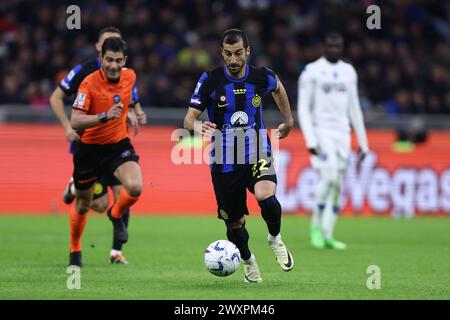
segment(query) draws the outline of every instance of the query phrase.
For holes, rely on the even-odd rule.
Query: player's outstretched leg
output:
[[[127,161],[118,167],[114,173],[122,184],[123,188],[121,189],[119,197],[112,207],[108,209],[107,214],[113,225],[115,237],[123,243],[128,242],[128,234],[127,227],[122,219],[124,212],[128,210],[133,204],[137,202],[142,192],[142,178],[140,168],[137,162],[131,161]],[[131,144],[129,148],[132,148]]]
[[[63,194],[63,201],[67,204],[71,204],[75,198],[75,189],[73,177],[70,177]]]
[[[244,281],[248,283],[259,283],[263,281],[260,274],[258,265],[255,257],[251,252],[248,245],[249,238],[249,234],[245,227],[245,219],[243,216],[239,221],[234,223],[228,222],[226,223],[227,229],[227,236],[228,240],[232,242],[236,245],[240,252],[242,260],[244,264]]]
[[[316,207],[313,212],[311,224],[310,229],[310,242],[311,244],[314,248],[323,249],[325,245],[324,242],[323,229],[321,225],[322,215],[323,217],[323,212],[325,208],[325,204],[319,203],[321,204],[316,205]]]
[[[347,249],[347,245],[344,243],[335,239],[334,240],[333,233],[334,225],[335,225],[338,213],[339,213],[339,208],[335,206],[332,211],[332,212],[329,213],[330,217],[328,222],[328,226],[324,229],[324,244],[325,248],[332,249],[343,250]]]
[[[75,266],[82,267],[81,244],[81,240],[82,236],[87,220],[87,212],[80,214],[76,208],[74,204],[70,210],[70,249],[69,266]]]
[[[333,237],[333,233],[336,223],[339,212],[339,204],[338,206],[340,191],[340,178],[339,175],[333,184],[331,190],[332,190],[331,195],[331,202],[332,210],[329,205],[324,214],[323,226],[324,228],[324,247],[331,249],[343,250],[347,249],[347,245],[345,243],[338,241]]]
[[[113,242],[112,247],[109,258],[111,263],[114,264],[128,264],[128,263],[127,259],[123,256],[122,252],[122,248],[123,244],[116,236],[114,233],[113,238]],[[121,218],[126,227],[127,228],[128,228],[129,216],[129,209],[123,213],[122,218]]]
[[[261,214],[267,225],[269,233],[268,238],[268,242],[275,256],[276,260],[280,266],[284,271],[289,271],[293,269],[294,265],[294,260],[291,254],[282,240],[280,231],[281,227],[281,206],[275,195],[273,195],[263,200],[258,202],[261,209]]]

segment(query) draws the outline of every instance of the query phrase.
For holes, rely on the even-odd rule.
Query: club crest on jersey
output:
[[[248,116],[245,112],[241,111],[238,111],[234,113],[233,114],[231,117],[231,124],[234,126],[239,127],[247,125],[248,121]]]
[[[120,96],[121,95],[118,94],[114,95],[113,99],[114,103],[119,103],[120,101]]]
[[[256,108],[260,106],[261,104],[261,98],[257,93],[252,99],[252,105]]]
[[[228,105],[228,103],[226,103],[226,96],[220,96],[218,104],[219,109],[220,108],[222,108]]]

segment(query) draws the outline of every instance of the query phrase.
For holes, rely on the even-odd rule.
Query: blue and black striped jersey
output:
[[[217,125],[216,133],[212,139],[211,160],[211,170],[215,172],[229,172],[234,171],[236,164],[256,163],[262,155],[270,155],[271,151],[270,141],[264,124],[262,112],[266,95],[277,89],[277,77],[273,71],[266,67],[255,67],[247,65],[245,75],[241,78],[233,78],[228,75],[224,66],[202,74],[200,78],[190,101],[190,107],[203,111],[207,109],[209,120]],[[244,133],[243,144],[239,143],[239,133]],[[221,134],[220,140],[216,134]]]

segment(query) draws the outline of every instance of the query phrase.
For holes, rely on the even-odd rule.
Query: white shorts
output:
[[[351,149],[351,137],[349,133],[334,130],[324,129],[316,129],[315,131],[318,143],[318,150],[319,156],[311,156],[311,163],[314,169],[322,170],[324,167],[336,169],[341,173],[345,172],[345,171],[348,166]]]

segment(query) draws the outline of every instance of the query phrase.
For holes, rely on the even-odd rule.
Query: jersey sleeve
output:
[[[307,148],[317,148],[317,141],[316,137],[314,133],[312,121],[313,101],[313,96],[315,84],[313,73],[310,66],[307,66],[300,76],[298,83],[298,95],[297,108],[298,118],[304,137],[306,141]]]
[[[367,137],[364,122],[363,116],[359,100],[358,91],[358,85],[357,87],[358,80],[356,71],[352,66],[352,76],[353,74],[350,90],[349,89],[350,99],[349,116],[351,124],[354,130],[360,147],[363,152],[367,152],[369,149]]]
[[[275,91],[277,88],[277,82],[278,78],[274,71],[271,69],[267,67],[265,67],[263,68],[266,74],[267,78],[267,83],[266,94]]]
[[[85,79],[80,85],[78,89],[77,94],[72,107],[73,110],[82,111],[80,112],[88,113],[89,110],[91,105],[91,97],[89,87],[89,82]]]
[[[75,93],[81,82],[84,79],[82,70],[84,68],[81,64],[74,67],[59,84],[59,86],[64,93],[68,96],[69,96]]]
[[[133,84],[132,93],[132,105],[133,105],[140,102],[140,96],[139,96],[136,84],[136,81],[134,85]]]
[[[193,94],[190,100],[189,106],[193,108],[197,109],[201,111],[204,111],[208,104],[209,96],[209,86],[208,84],[210,79],[208,73],[204,72],[201,76],[197,83]]]

